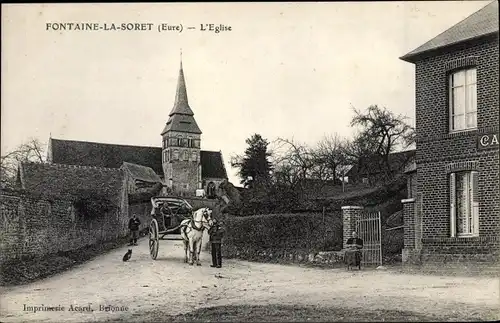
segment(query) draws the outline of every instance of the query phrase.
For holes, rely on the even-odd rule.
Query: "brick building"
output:
[[[188,102],[186,84],[181,61],[174,105],[162,133],[162,147],[148,147],[110,144],[80,141],[65,140],[50,138],[49,140],[47,161],[50,163],[111,168],[118,168],[125,167],[131,175],[136,174],[138,178],[133,178],[134,184],[129,185],[131,192],[135,192],[134,185],[156,184],[159,177],[164,187],[164,193],[186,196],[195,196],[197,189],[204,189],[209,198],[216,197],[220,184],[228,179],[221,151],[201,151],[201,131],[194,118],[194,114]]]
[[[410,187],[411,197],[402,201],[404,206],[405,234],[403,257],[405,262],[416,262],[425,265],[435,263],[473,263],[476,268],[482,264],[498,264],[500,247],[499,147],[499,32],[498,3],[496,0],[401,58],[415,65],[416,85],[416,120],[417,142],[415,164],[406,168],[410,179],[416,179],[416,186]]]

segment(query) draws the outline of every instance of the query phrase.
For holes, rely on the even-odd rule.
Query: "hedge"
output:
[[[342,221],[340,212],[328,213],[324,216],[320,213],[284,214],[259,215],[243,217],[227,217],[224,219],[226,230],[227,230],[224,245],[229,246],[225,249],[250,250],[256,252],[268,250],[269,251],[281,252],[287,250],[301,250],[309,252],[313,252],[331,250],[340,250],[342,247]]]

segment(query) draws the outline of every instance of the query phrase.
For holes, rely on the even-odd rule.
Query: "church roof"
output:
[[[181,60],[179,73],[175,99],[174,106],[169,115],[170,117],[174,114],[194,115],[194,114],[189,105],[188,100],[186,85],[183,69],[182,62]]]
[[[161,135],[165,134],[168,131],[175,131],[191,133],[196,134],[200,134],[202,133],[193,116],[182,114],[175,114],[170,117],[165,126],[163,131],[162,131]]]
[[[412,62],[416,61],[418,58],[435,50],[441,49],[449,46],[476,39],[481,37],[498,33],[499,29],[498,1],[494,1],[489,4],[435,37],[414,50],[400,58],[405,61]]]
[[[50,138],[49,143],[49,152],[48,161],[58,164],[60,164],[113,168],[119,168],[125,163],[134,164],[151,168],[158,175],[163,176],[162,161],[162,147],[156,147],[133,146],[70,140],[65,140]],[[202,169],[202,178],[212,177],[213,178],[227,178],[227,174],[225,168],[221,152],[207,151],[202,150],[200,158]]]
[[[182,62],[181,60],[179,73],[175,99],[174,106],[169,114],[169,118],[161,134],[162,135],[168,131],[176,131],[200,134],[202,133],[194,118],[194,114],[189,105],[188,100],[186,85],[183,69]]]
[[[201,151],[201,156],[200,156],[202,167],[202,178],[228,178],[225,167],[223,161],[221,152],[211,151]]]
[[[163,150],[159,147],[150,147],[122,145],[82,141],[64,140],[51,138],[49,141],[49,156],[48,160],[53,163],[75,165],[114,168],[120,168],[124,162],[146,166],[151,168],[158,174],[163,174],[161,154]]]

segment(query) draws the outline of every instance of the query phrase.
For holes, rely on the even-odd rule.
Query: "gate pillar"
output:
[[[343,249],[345,249],[347,240],[351,237],[353,231],[356,231],[357,226],[357,222],[360,218],[363,211],[363,207],[359,206],[342,206],[341,209],[342,209],[343,229]]]
[[[400,200],[403,205],[404,238],[404,247],[402,251],[402,259],[403,265],[408,265],[419,264],[420,249],[421,227],[421,223],[418,216],[416,208],[416,202],[414,198]]]

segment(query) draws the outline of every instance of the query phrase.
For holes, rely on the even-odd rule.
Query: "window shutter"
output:
[[[450,176],[450,235],[451,237],[455,237],[456,233],[456,182],[455,173],[451,173]]]
[[[471,192],[472,215],[473,227],[472,234],[475,235],[479,235],[479,207],[478,186],[478,172],[474,171],[472,172],[471,173],[471,184],[470,182]]]

